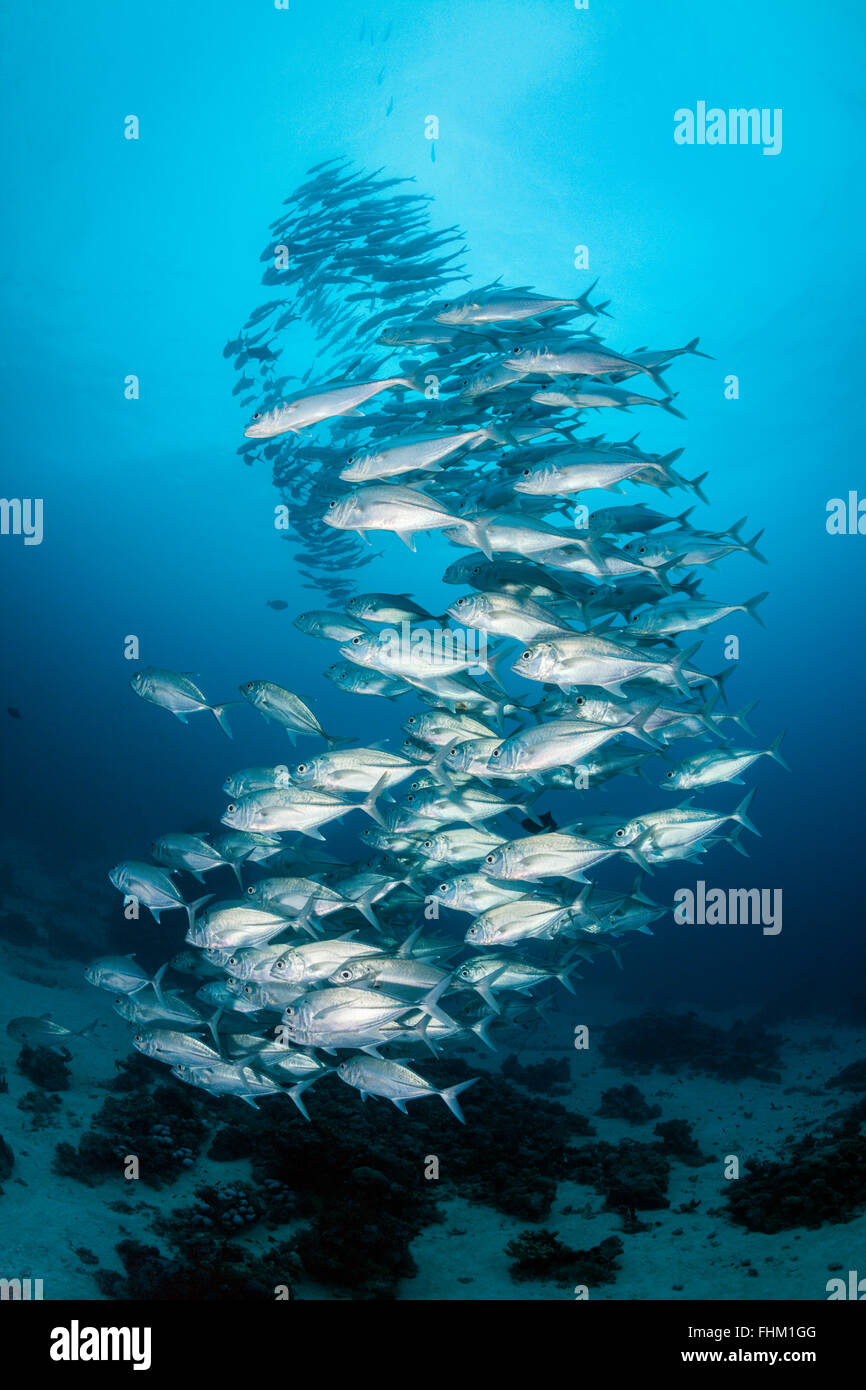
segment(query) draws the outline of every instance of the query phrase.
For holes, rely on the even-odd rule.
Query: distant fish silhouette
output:
[[[528,833],[540,833],[546,831],[555,831],[558,827],[550,811],[546,811],[535,820],[526,819],[521,822],[521,827],[525,829]]]
[[[276,610],[285,610],[288,606],[287,602],[280,599],[270,600],[266,601],[266,605]]]
[[[21,719],[21,714],[19,710],[15,707],[7,707],[7,712],[10,717],[14,719]]]

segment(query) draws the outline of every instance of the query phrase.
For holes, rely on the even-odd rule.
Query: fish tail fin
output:
[[[302,1098],[303,1091],[313,1084],[317,1077],[314,1078],[303,1080],[286,1089],[285,1093],[293,1102],[305,1120],[310,1123],[310,1117]]]
[[[158,1000],[161,1005],[165,1003],[161,987],[162,979],[168,967],[169,962],[166,962],[156,971],[151,980],[151,984]]]
[[[665,396],[661,403],[664,410],[680,419],[688,418],[672,404],[677,397],[679,393],[670,393]]]
[[[75,1036],[80,1037],[92,1042],[98,1046],[104,1046],[100,1039],[93,1036],[95,1030],[102,1020],[95,1018],[75,1032]]]
[[[640,841],[622,847],[623,852],[637,864],[644,873],[651,874],[655,873],[642,851]],[[641,841],[645,838],[641,836]]]
[[[454,1020],[443,1010],[439,1008],[438,1001],[452,983],[452,971],[420,1000],[418,1006],[422,1009],[432,1018],[448,1027],[456,1027]]]
[[[687,344],[683,350],[686,353],[699,356],[709,360],[715,360],[711,355],[698,350],[698,346],[700,339],[697,337]]]
[[[570,977],[576,968],[576,962],[564,967],[556,973],[556,978],[570,994],[574,995],[576,993]]]
[[[388,775],[386,771],[377,782],[367,797],[359,804],[361,809],[367,813],[375,822],[385,829],[385,822],[377,802],[387,789]]]
[[[762,627],[766,629],[766,626],[755,610],[759,604],[761,604],[768,595],[768,591],[764,591],[745,602],[744,607],[751,617]]]
[[[439,1092],[442,1099],[461,1124],[465,1124],[465,1119],[457,1098],[459,1094],[467,1089],[481,1078],[475,1077],[444,1089]]]
[[[377,931],[381,933],[382,928],[373,909],[373,901],[378,887],[374,885],[358,898],[353,904],[356,908],[374,928]]]
[[[648,376],[651,381],[661,390],[666,400],[673,399],[670,395],[668,387],[663,376],[661,367],[648,367],[644,366],[639,369]],[[660,403],[665,405],[664,401]]]
[[[760,837],[761,833],[750,819],[747,813],[755,794],[755,788],[752,788],[746,795],[733,812],[731,818],[738,822],[738,824],[749,830],[756,835]]]
[[[737,824],[728,836],[726,837],[729,844],[739,853],[745,857],[750,857],[748,851],[741,842],[742,826]]]
[[[471,1025],[470,1031],[476,1034],[485,1045],[492,1051],[498,1051],[489,1035],[489,1030],[491,1025],[494,1020],[494,1015],[487,1015],[482,1019]]]
[[[645,722],[655,711],[656,706],[649,710],[644,709],[640,710],[628,721],[620,727],[619,733],[628,733],[642,742],[647,744],[656,750],[661,746],[656,738],[645,729]]]
[[[669,664],[669,668],[675,682],[681,692],[685,694],[686,698],[690,698],[690,691],[684,672],[685,665],[695,654],[702,643],[698,642],[678,654]]]
[[[398,386],[402,385],[406,388],[423,394],[426,388],[423,377],[424,368],[421,364],[411,361],[405,361],[400,363],[402,375],[392,379],[393,383]]]
[[[238,701],[229,701],[221,704],[209,706],[211,711],[220,727],[229,739],[233,739],[233,733],[229,724],[227,716],[227,711],[241,703]]]
[[[780,746],[785,735],[784,729],[775,739],[767,750],[767,754],[772,757],[775,761],[787,771],[792,771],[789,765],[779,752]]]
[[[448,788],[453,790],[454,783],[450,775],[450,771],[444,765],[444,761],[450,751],[446,743],[434,756],[427,765],[430,770],[437,780],[444,784]]]
[[[754,730],[748,721],[748,715],[752,713],[760,701],[755,700],[743,707],[740,711],[736,712],[730,716],[731,720],[750,735],[754,735]]]
[[[706,471],[691,480],[684,479],[685,486],[689,488],[705,505],[709,505],[708,498],[702,489],[702,485],[709,474]]]
[[[184,907],[188,916],[190,931],[194,928],[197,913],[203,906],[214,898],[215,894],[207,894],[189,903],[177,904]]]
[[[491,680],[505,695],[509,693],[500,673],[500,668],[507,668],[506,664],[512,656],[510,648],[506,646],[498,653],[488,655],[483,666]]]
[[[765,532],[762,528],[751,540],[744,542],[744,547],[748,554],[760,562],[766,564],[768,562],[765,556],[757,548],[757,543]]]
[[[465,530],[474,547],[482,552],[488,560],[493,560],[493,553],[488,534],[486,528],[482,522],[459,518],[459,523]]]

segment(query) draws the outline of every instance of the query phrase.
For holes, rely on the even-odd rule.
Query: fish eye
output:
[[[517,346],[514,350],[513,356],[520,356],[523,351],[523,347]]]
[[[669,778],[673,778],[674,774],[675,773],[671,770],[666,773],[666,777]]]
[[[332,500],[329,504],[329,510],[332,510],[336,508],[337,504],[336,500]]]
[[[247,889],[247,894],[251,897],[255,895],[255,885],[250,885]]]
[[[423,842],[422,848],[427,849],[432,848],[434,841],[430,839]]]
[[[227,813],[235,813],[238,809],[236,803],[230,803],[227,807]]]
[[[276,971],[281,971],[285,970],[286,966],[286,961],[280,957],[274,964],[273,969]]]
[[[620,828],[615,831],[616,838],[621,838],[624,836],[625,832],[624,828]]]
[[[359,636],[356,636],[351,639],[353,645],[360,645],[361,640]]]
[[[583,705],[585,702],[585,697],[581,695],[576,698],[575,703],[578,705]]]
[[[438,891],[443,893],[447,891],[448,887],[447,882],[439,885]]]
[[[451,302],[447,302],[442,305],[443,311],[448,311],[451,307]]]
[[[640,546],[638,550],[638,554],[642,554],[646,553],[646,549],[648,549],[644,546]]]
[[[295,1012],[294,1008],[290,1005],[287,1005],[284,1011],[284,1015],[287,1017],[292,1017]]]
[[[253,986],[249,983],[244,986],[244,991],[245,995],[250,996],[253,994]]]
[[[296,772],[299,774],[303,774],[306,770],[306,764],[302,763],[302,764],[297,765]]]
[[[415,798],[414,796],[410,794],[407,798],[406,797],[407,803],[411,804],[415,802]]]
[[[492,865],[495,861],[495,855],[491,854],[486,857],[485,862]]]
[[[522,476],[525,478],[529,478],[531,475],[531,469],[524,469]]]
[[[491,754],[491,758],[495,759],[500,757],[501,752],[501,748],[497,746],[497,748],[493,750]]]
[[[522,654],[521,659],[528,661],[531,657],[531,651],[527,650]]]
[[[464,596],[457,600],[457,607],[462,606],[469,600]]]
[[[413,715],[408,718],[407,723],[413,726],[417,721],[417,717]]]
[[[255,413],[254,413],[252,418],[254,422],[255,421],[259,420],[261,417],[261,412],[257,412]]]
[[[339,974],[339,978],[347,980],[351,979],[352,975],[352,971],[348,968],[340,971]]]

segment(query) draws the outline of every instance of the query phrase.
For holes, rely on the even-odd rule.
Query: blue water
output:
[[[596,278],[614,316],[607,340],[625,349],[700,341],[714,359],[681,358],[670,372],[686,422],[652,412],[615,422],[660,452],[685,445],[685,473],[709,472],[707,526],[748,516],[770,565],[732,556],[706,590],[739,601],[766,587],[765,632],[743,615],[720,626],[742,639],[731,704],[760,700],[754,719],[762,743],[784,728],[790,777],[765,759],[748,776],[757,787],[749,861],[722,846],[699,873],[682,866],[661,875],[662,894],[701,875],[714,884],[782,888],[785,926],[777,938],[753,928],[676,927],[669,917],[629,949],[628,999],[757,1007],[800,987],[831,1012],[862,987],[861,830],[864,537],[826,534],[826,501],[865,486],[860,452],[864,197],[855,164],[864,141],[863,22],[859,5],[730,1],[724,8],[593,0],[585,12],[562,0],[441,0],[435,5],[319,3],[187,5],[36,7],[14,0],[2,20],[6,217],[1,228],[3,495],[44,498],[44,543],[0,537],[4,834],[37,846],[57,871],[140,856],[156,834],[215,823],[224,807],[219,784],[235,766],[274,762],[274,736],[251,709],[236,712],[234,745],[203,715],[184,726],[132,697],[126,682],[139,664],[197,671],[208,698],[231,699],[242,680],[273,679],[310,697],[324,726],[340,729],[358,719],[358,703],[321,677],[330,649],[291,626],[293,613],[314,605],[271,521],[277,497],[266,467],[244,468],[236,453],[246,421],[222,347],[261,300],[259,254],[283,200],[315,162],[345,153],[363,167],[415,178],[436,226],[459,224],[467,237],[469,274],[570,296]],[[783,109],[783,151],[770,158],[754,147],[682,147],[673,142],[674,110],[697,104]],[[423,604],[452,598],[438,577],[456,553],[440,538],[421,537],[416,557],[386,535],[359,588],[412,591]],[[394,732],[404,713],[373,700],[362,702],[371,739]],[[701,654],[707,670],[723,667],[722,636],[713,628]],[[434,160],[423,127],[429,113],[440,118]],[[124,638],[139,637],[141,661],[124,660]],[[139,116],[140,140],[123,139],[124,118]],[[575,245],[589,247],[589,271],[573,268]],[[140,400],[123,399],[128,374],[140,377]],[[725,377],[739,377],[739,400],[725,400]],[[298,333],[298,372],[306,369],[304,334]]]

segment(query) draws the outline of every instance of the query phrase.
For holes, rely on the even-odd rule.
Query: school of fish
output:
[[[131,955],[92,962],[86,978],[112,994],[137,1048],[195,1087],[255,1104],[282,1093],[309,1119],[307,1090],[326,1075],[405,1110],[408,1100],[438,1096],[462,1122],[461,1094],[471,1080],[440,1090],[424,1077],[424,1058],[470,1042],[497,1051],[497,1034],[536,1024],[558,988],[573,992],[575,972],[649,926],[669,909],[647,892],[656,865],[699,859],[722,840],[744,853],[753,791],[728,799],[724,791],[765,754],[784,766],[779,742],[753,743],[746,710],[729,711],[721,674],[704,670],[699,651],[708,626],[741,611],[759,622],[763,592],[736,603],[703,595],[704,572],[735,551],[765,562],[743,518],[721,531],[700,526],[705,476],[685,477],[678,456],[588,433],[587,420],[652,406],[680,415],[664,376],[676,358],[699,347],[625,350],[606,344],[598,330],[607,306],[592,300],[594,286],[575,297],[496,283],[456,290],[464,244],[457,228],[430,232],[425,199],[393,191],[401,182],[331,161],[313,168],[274,227],[266,283],[285,293],[258,310],[233,344],[251,412],[244,455],[272,461],[298,536],[309,546],[299,565],[334,606],[298,615],[297,628],[326,642],[325,674],[341,691],[399,704],[394,735],[382,745],[322,724],[304,694],[261,679],[242,683],[238,700],[212,704],[188,674],[149,667],[132,677],[133,692],[178,717],[209,711],[229,737],[231,706],[248,704],[274,727],[274,765],[238,768],[226,778],[223,825],[205,834],[164,833],[147,859],[122,861],[109,876],[126,901],[187,924],[182,948],[152,976]],[[442,532],[455,551],[442,579],[456,591],[444,614],[416,603],[402,577],[394,593],[356,591],[372,534],[388,531],[414,552],[428,532]],[[286,395],[277,371],[279,334],[297,319],[313,331],[330,370]],[[587,794],[627,774],[647,782],[646,809],[629,816],[586,812]],[[237,884],[230,899],[185,889],[217,870]],[[338,855],[316,844],[334,821],[353,850]],[[601,887],[594,870],[604,864],[627,871],[627,887]],[[566,793],[561,825],[537,804],[548,792]],[[608,501],[628,487],[638,500]]]

